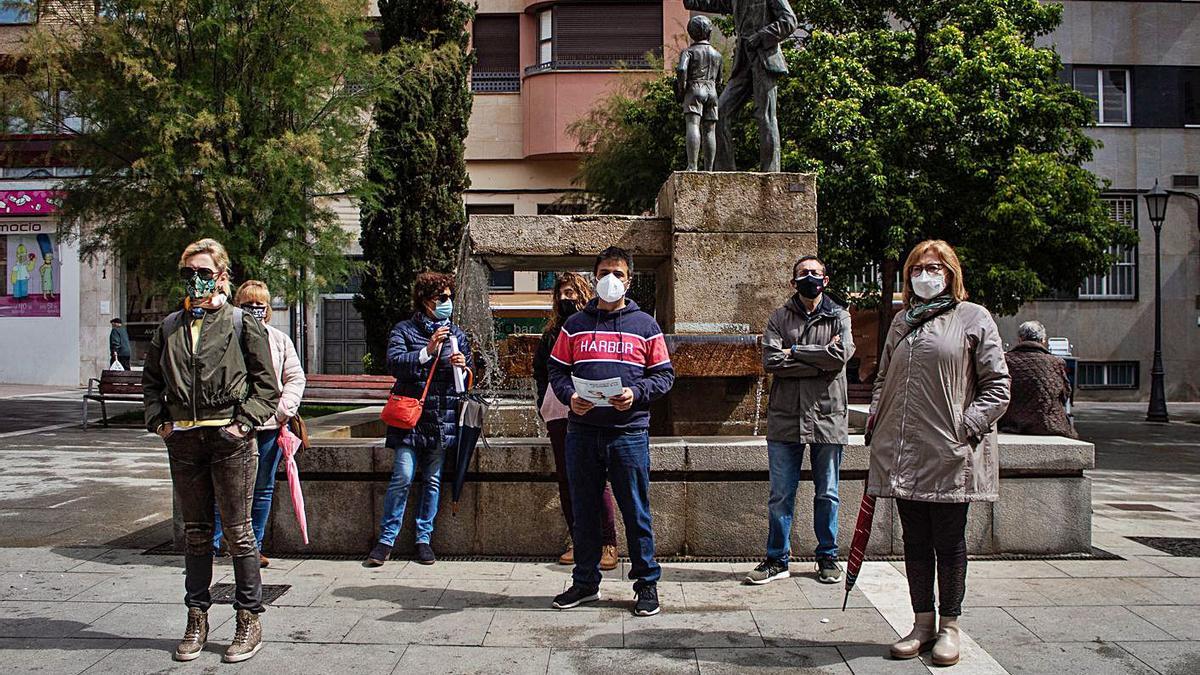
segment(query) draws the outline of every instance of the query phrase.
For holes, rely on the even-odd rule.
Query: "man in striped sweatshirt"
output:
[[[675,379],[662,330],[654,319],[626,297],[634,266],[631,255],[621,248],[609,247],[596,256],[593,273],[597,280],[597,298],[566,321],[551,354],[549,373],[551,386],[560,400],[570,401],[566,447],[566,462],[575,518],[574,532],[575,562],[572,587],[554,599],[553,606],[562,610],[599,599],[602,497],[606,480],[610,482],[624,522],[636,598],[633,613],[638,616],[652,616],[660,611],[656,585],[662,571],[654,558],[655,546],[649,500],[649,411],[651,402],[667,394]],[[587,380],[621,379],[622,392],[598,404],[581,397],[575,390],[572,376]]]

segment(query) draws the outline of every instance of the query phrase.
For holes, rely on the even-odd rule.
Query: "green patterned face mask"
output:
[[[204,300],[215,293],[217,284],[216,273],[208,269],[194,270],[187,268],[181,268],[180,275],[184,282],[187,294],[193,300]]]

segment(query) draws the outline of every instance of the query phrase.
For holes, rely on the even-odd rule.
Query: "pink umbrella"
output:
[[[280,428],[278,442],[284,454],[286,473],[294,511],[300,528],[304,545],[309,543],[303,495],[300,482],[299,473],[294,457],[296,451],[302,447],[302,440],[294,434],[286,424]]]

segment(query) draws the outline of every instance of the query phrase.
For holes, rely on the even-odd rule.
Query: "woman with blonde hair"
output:
[[[267,331],[260,321],[244,318],[242,310],[229,305],[229,257],[223,246],[213,239],[202,239],[186,246],[178,266],[187,291],[183,309],[168,316],[155,330],[145,361],[143,384],[146,428],[162,437],[167,447],[175,500],[184,523],[186,539],[185,564],[185,604],[189,611],[184,637],[174,652],[174,659],[187,662],[200,656],[208,636],[207,611],[211,605],[212,551],[215,506],[225,520],[235,579],[236,632],[223,658],[227,663],[251,659],[262,646],[262,633],[258,615],[263,609],[258,552],[250,517],[258,455],[252,430],[268,421],[275,412],[280,399]]]
[[[567,272],[556,275],[552,312],[535,354],[533,365],[538,411],[546,425],[555,459],[555,470],[562,510],[569,532],[574,531],[574,516],[565,458],[565,447],[569,407],[558,399],[549,385],[548,364],[551,352],[567,318],[581,310],[594,296],[591,283],[581,274]],[[600,566],[602,570],[614,570],[618,562],[617,549],[615,504],[611,487],[606,484],[603,496],[602,529],[603,541]],[[559,559],[559,564],[574,565],[574,546],[570,543]]]
[[[288,335],[270,325],[272,315],[271,296],[265,282],[249,279],[238,288],[234,302],[242,311],[260,321],[267,330],[276,384],[282,394],[274,415],[256,428],[256,438],[258,450],[258,464],[251,515],[253,529],[258,548],[260,567],[269,567],[270,561],[262,552],[266,523],[270,515],[276,476],[281,454],[278,438],[280,428],[298,413],[306,383],[305,375],[294,344]],[[223,530],[219,511],[216,515],[213,547],[221,553],[226,549],[222,544]]]
[[[912,658],[931,646],[934,665],[952,665],[959,660],[959,618],[965,591],[967,561],[965,537],[969,502],[996,502],[999,482],[996,423],[1009,405],[1010,383],[1002,343],[991,314],[984,307],[967,301],[961,264],[953,248],[942,240],[928,240],[916,245],[904,264],[903,310],[895,317],[882,350],[867,429],[870,458],[868,494],[895,498],[903,532],[906,573],[915,618],[913,630],[890,648],[894,658]],[[937,581],[938,613],[934,605],[935,576]]]

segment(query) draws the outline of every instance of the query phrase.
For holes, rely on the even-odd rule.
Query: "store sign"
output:
[[[0,190],[0,217],[11,216],[42,216],[49,215],[57,211],[61,202],[62,192],[53,190]]]
[[[0,271],[3,293],[0,297],[0,319],[32,317],[59,317],[61,313],[61,266],[59,245],[55,238],[55,224],[53,220],[7,219],[0,221]]]

